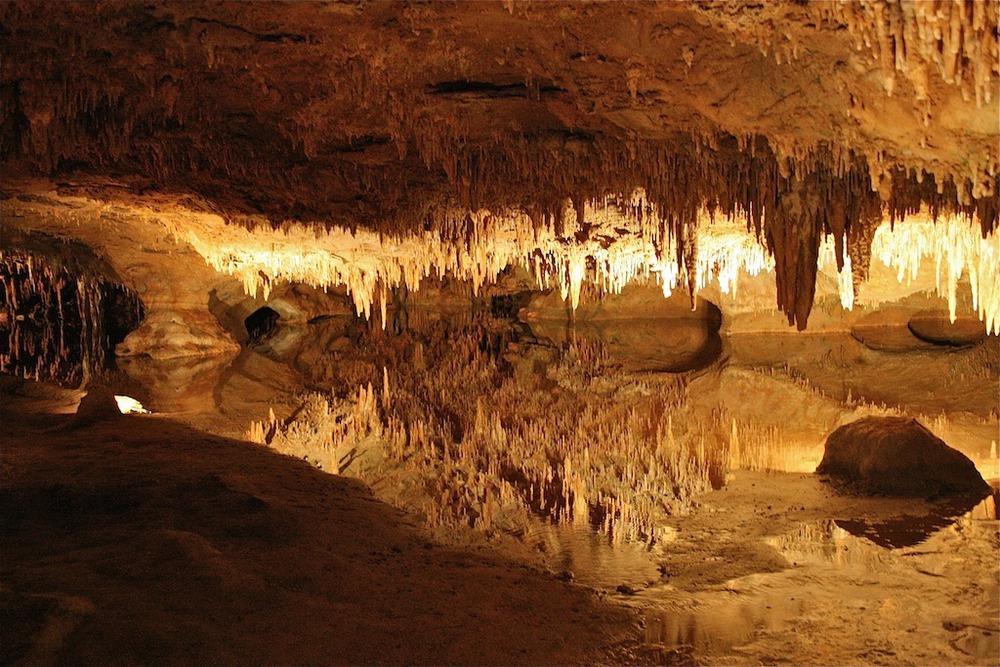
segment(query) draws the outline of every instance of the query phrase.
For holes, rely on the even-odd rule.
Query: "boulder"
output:
[[[527,323],[533,335],[561,346],[574,342],[602,343],[611,363],[629,372],[684,372],[708,367],[721,356],[723,347],[719,331],[723,315],[716,305],[700,298],[694,310],[686,292],[678,289],[670,298],[665,298],[661,288],[655,285],[629,285],[619,294],[606,295],[602,298],[584,298],[575,312],[556,290],[535,294],[518,314],[521,321]]]
[[[542,320],[585,322],[596,321],[642,319],[690,319],[707,322],[717,331],[723,316],[716,305],[704,299],[698,299],[694,309],[686,290],[676,289],[670,297],[664,297],[662,288],[654,284],[628,284],[619,294],[606,294],[602,296],[589,292],[583,294],[576,310],[572,309],[569,300],[563,299],[558,289],[535,293],[518,315],[522,322],[531,323]]]
[[[702,369],[714,363],[722,354],[722,340],[712,323],[692,318],[682,319],[651,319],[591,320],[573,324],[548,320],[534,321],[528,326],[535,337],[563,346],[573,341],[604,345],[610,363],[630,372],[662,372],[677,373]]]
[[[982,341],[986,336],[985,326],[977,317],[970,315],[957,316],[955,322],[951,322],[948,312],[941,310],[930,310],[917,312],[909,320],[907,325],[909,330],[918,338],[933,344],[958,347],[973,345]]]
[[[72,426],[82,426],[105,420],[117,418],[122,416],[114,394],[108,387],[101,385],[90,387],[87,393],[81,400],[75,416],[72,422]]]
[[[934,496],[965,493],[986,495],[990,489],[970,459],[960,452],[950,447],[914,419],[897,417],[868,417],[840,427],[827,438],[823,460],[815,472],[831,476],[866,492],[891,495],[916,496]]]

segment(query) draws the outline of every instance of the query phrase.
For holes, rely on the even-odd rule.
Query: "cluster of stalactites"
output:
[[[954,323],[957,315],[958,285],[964,275],[969,281],[974,309],[990,333],[1000,334],[1000,234],[993,232],[984,237],[972,226],[965,221],[954,217],[935,221],[923,216],[894,225],[882,225],[872,239],[871,256],[897,271],[897,278],[901,283],[915,280],[926,260],[933,259],[937,293],[948,300],[950,317]]]
[[[538,290],[558,289],[574,310],[579,305],[583,284],[595,285],[601,293],[617,294],[632,281],[654,280],[661,284],[665,295],[682,286],[694,294],[714,283],[722,293],[736,295],[740,275],[774,271],[779,302],[788,281],[811,281],[805,292],[811,307],[816,273],[820,268],[837,269],[841,304],[848,310],[854,305],[855,271],[863,279],[868,261],[856,265],[851,256],[867,258],[868,254],[848,252],[853,237],[845,225],[848,214],[833,205],[825,222],[809,226],[799,220],[757,236],[747,218],[714,216],[702,209],[695,224],[685,228],[684,236],[650,223],[637,212],[651,209],[642,191],[626,202],[607,200],[589,203],[582,220],[568,203],[560,233],[551,227],[539,227],[528,214],[497,216],[487,212],[464,213],[472,233],[458,241],[430,231],[399,238],[332,228],[320,233],[304,226],[289,225],[278,231],[248,231],[232,225],[195,233],[179,225],[173,233],[189,242],[215,270],[240,278],[249,294],[268,296],[273,285],[283,281],[309,284],[318,287],[345,286],[352,297],[358,314],[367,318],[378,308],[385,326],[389,291],[402,286],[417,292],[424,278],[443,275],[469,282],[475,292],[498,278],[509,266],[521,266],[533,275]],[[997,270],[997,233],[982,235],[970,221],[957,216],[943,217],[935,226],[927,214],[914,220],[880,225],[870,254],[899,271],[900,282],[917,272],[922,256],[937,256],[940,293],[948,298],[955,312],[957,282],[967,273],[979,315],[991,327],[997,327],[1000,308]],[[804,327],[805,319],[800,310],[793,321]],[[872,236],[865,234],[852,242],[867,242]]]
[[[965,100],[975,100],[980,107],[991,102],[996,90],[996,79],[1000,66],[997,29],[998,13],[996,2],[979,0],[896,0],[892,2],[864,0],[858,2],[825,2],[815,3],[823,15],[847,26],[859,49],[867,48],[881,66],[885,89],[891,96],[897,73],[903,74],[912,84],[919,101],[928,97],[930,70],[936,71],[945,82],[959,87]]]
[[[0,306],[0,330],[5,345],[0,351],[0,371],[37,380],[53,380],[73,384],[84,381],[104,364],[105,356],[101,311],[103,284],[97,280],[73,276],[64,267],[54,266],[35,255],[0,251],[0,280],[4,302]]]
[[[539,228],[529,215],[498,216],[483,212],[469,214],[479,232],[463,240],[450,240],[433,231],[393,240],[370,232],[332,229],[320,234],[301,226],[288,226],[277,232],[247,231],[235,226],[197,233],[179,227],[173,232],[190,243],[216,271],[239,277],[249,295],[269,297],[272,286],[279,281],[298,282],[320,287],[345,286],[352,297],[358,314],[369,318],[376,307],[381,311],[384,325],[388,291],[401,286],[417,292],[424,277],[447,276],[470,282],[474,291],[493,281],[510,266],[521,266],[533,275],[538,289],[557,289],[576,309],[585,282],[597,286],[603,293],[619,293],[631,280],[657,280],[667,296],[680,285],[696,291],[717,280],[725,293],[734,293],[741,270],[754,275],[773,266],[765,247],[746,231],[746,220],[720,220],[712,226],[703,210],[697,234],[687,239],[689,250],[686,262],[678,262],[680,238],[664,235],[626,215],[612,202],[592,203],[585,223],[568,223],[560,235],[550,228]],[[571,206],[564,214],[567,220],[577,220]],[[635,196],[636,207],[643,198]]]
[[[571,199],[580,224],[587,222],[586,207],[611,199],[656,240],[670,239],[681,271],[691,277],[692,250],[685,245],[700,215],[745,218],[775,259],[778,288],[777,304],[792,323],[804,328],[813,302],[817,253],[823,236],[833,236],[837,245],[839,267],[847,254],[842,244],[864,236],[886,216],[900,218],[926,208],[934,215],[955,213],[978,219],[984,234],[997,227],[997,164],[972,164],[966,181],[917,169],[907,172],[878,155],[869,161],[851,151],[826,145],[816,147],[774,146],[762,138],[707,135],[667,143],[650,141],[608,142],[570,137],[549,137],[541,144],[524,138],[473,147],[451,154],[441,147],[433,155],[457,187],[457,206],[498,210],[506,206],[528,213],[536,228],[550,228],[562,235],[567,224],[565,198]],[[646,194],[640,203],[630,196],[637,183]],[[579,261],[571,268],[579,273]]]

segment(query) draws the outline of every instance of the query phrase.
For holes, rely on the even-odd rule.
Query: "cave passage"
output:
[[[990,667],[1000,664],[1000,9],[997,0],[506,0],[391,2],[0,0],[0,664],[883,665]]]
[[[279,313],[267,306],[263,306],[252,313],[245,319],[244,323],[248,337],[248,344],[253,344],[262,341],[276,330],[280,317]]]

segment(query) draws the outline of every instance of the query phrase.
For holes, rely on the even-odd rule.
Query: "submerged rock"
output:
[[[984,324],[976,316],[968,315],[960,316],[952,323],[946,311],[931,311],[919,311],[908,320],[908,328],[917,338],[937,345],[956,346],[965,346],[977,344],[986,337],[986,330]]]
[[[971,460],[947,444],[914,419],[897,417],[868,417],[837,428],[827,439],[824,456],[816,472],[832,476],[869,492],[893,495],[916,495],[931,496],[964,493],[987,493],[990,489]]]

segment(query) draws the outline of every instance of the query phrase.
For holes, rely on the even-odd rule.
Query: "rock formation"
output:
[[[75,416],[72,422],[72,426],[77,427],[87,426],[99,421],[120,418],[122,414],[112,390],[102,385],[96,385],[91,387],[81,400]]]
[[[949,318],[948,313],[941,311],[922,311],[913,315],[908,321],[907,326],[914,335],[921,339],[938,345],[955,346],[972,345],[980,342],[987,336],[980,320],[967,316],[959,317],[953,323]]]
[[[894,417],[873,417],[862,419],[840,427],[827,438],[823,460],[815,472],[833,477],[870,492],[897,495],[913,495],[934,496],[962,493],[985,495],[990,489],[971,460],[960,452],[947,446],[943,441],[914,419]]]

